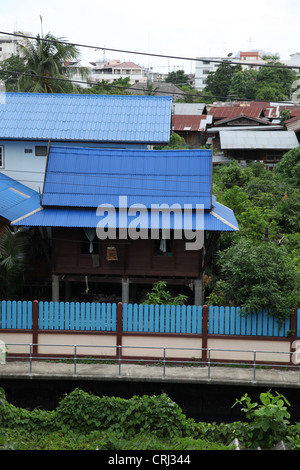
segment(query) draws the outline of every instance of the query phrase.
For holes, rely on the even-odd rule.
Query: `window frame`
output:
[[[4,145],[0,145],[0,169],[4,169],[5,167],[4,151]]]

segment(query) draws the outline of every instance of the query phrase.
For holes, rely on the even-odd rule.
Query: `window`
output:
[[[4,146],[0,146],[0,168],[4,168]]]
[[[47,146],[36,146],[35,149],[35,156],[47,156]]]
[[[280,161],[283,155],[283,151],[275,150],[267,150],[266,155],[266,161]]]
[[[32,149],[24,149],[24,153],[32,153],[33,152]]]

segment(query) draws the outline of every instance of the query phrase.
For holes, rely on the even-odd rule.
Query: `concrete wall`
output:
[[[37,191],[42,191],[47,157],[45,156],[35,156],[35,146],[48,146],[48,141],[16,141],[0,140],[0,145],[4,147],[4,164],[3,168],[0,168],[0,172]],[[82,142],[55,142],[53,140],[51,145],[56,146],[82,147],[85,146],[91,147],[118,148],[126,148],[143,149],[147,148],[147,145],[137,144],[110,144]],[[25,154],[25,148],[27,152]],[[27,151],[33,151],[30,153]]]

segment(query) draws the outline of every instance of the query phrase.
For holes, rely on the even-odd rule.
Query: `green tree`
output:
[[[238,72],[242,70],[241,65],[232,65],[227,61],[223,61],[219,66],[215,72],[211,73],[207,76],[206,86],[202,94],[214,96],[216,98],[225,100],[229,98],[229,92],[233,77]]]
[[[128,95],[130,86],[130,77],[120,78],[111,83],[105,80],[103,80],[89,88],[84,88],[79,91],[83,94],[100,94],[123,95]]]
[[[172,133],[170,137],[169,144],[165,146],[156,146],[155,145],[154,150],[159,150],[164,149],[162,150],[179,149],[186,149],[188,148],[184,138],[180,136],[177,133],[173,132]]]
[[[274,170],[274,174],[280,177],[286,181],[290,185],[300,188],[300,146],[299,146],[287,152],[276,166]]]
[[[169,72],[164,82],[171,83],[181,86],[179,85],[189,84],[190,80],[189,76],[185,74],[184,70],[179,70],[177,71]]]
[[[256,95],[256,89],[257,87],[256,82],[257,72],[251,69],[249,70],[239,71],[234,74],[231,81],[228,93],[230,96],[235,97],[235,96],[239,99],[255,99]]]
[[[257,76],[256,78],[258,87],[258,91],[256,97],[258,99],[268,99],[266,98],[258,98],[258,93],[262,94],[262,91],[265,85],[268,85],[275,90],[277,94],[282,93],[281,99],[290,99],[290,92],[292,83],[297,80],[297,76],[296,72],[291,69],[280,67],[281,63],[279,62],[270,63],[271,67],[263,67],[257,72]]]
[[[300,216],[299,218],[300,210],[300,197],[299,190],[291,189],[293,190],[288,191],[286,197],[282,198],[277,208],[276,212],[274,216],[281,229],[285,233],[300,233]]]
[[[297,276],[295,268],[292,264],[285,247],[281,247],[271,242],[255,242],[245,237],[241,237],[230,247],[219,253],[218,258],[218,262],[220,269],[220,276],[217,287],[223,294],[228,303],[244,308],[245,312],[253,312],[267,309],[269,313],[281,320],[289,316],[293,307],[296,307],[299,302],[299,292],[297,292]]]
[[[288,99],[288,95],[286,95],[284,89],[281,85],[282,84],[275,83],[271,83],[263,82],[257,84],[257,88],[255,97],[257,100],[272,101],[283,101]]]
[[[20,76],[19,83],[19,91],[27,92],[48,93],[68,93],[77,91],[77,87],[72,82],[67,80],[76,70],[67,68],[67,62],[73,60],[78,60],[79,56],[79,51],[76,46],[62,42],[64,38],[55,38],[50,32],[45,35],[39,33],[33,41],[24,37],[23,42],[19,47],[21,54],[24,56],[29,76],[24,73]]]
[[[28,71],[25,60],[24,58],[17,55],[14,55],[9,58],[5,60],[1,63],[0,70],[0,80],[3,80],[5,84],[5,88],[7,92],[18,92],[18,84],[19,76],[24,73]]]

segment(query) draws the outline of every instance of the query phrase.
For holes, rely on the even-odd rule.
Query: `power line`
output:
[[[216,59],[212,59],[208,57],[203,57],[193,58],[187,57],[166,55],[160,54],[156,54],[145,52],[133,51],[129,50],[115,49],[102,46],[95,46],[84,44],[70,42],[57,39],[50,39],[39,37],[35,37],[19,33],[11,33],[0,31],[0,34],[30,39],[35,40],[68,45],[78,47],[96,49],[107,51],[123,53],[132,54],[162,58],[174,59],[178,60],[199,61],[208,61],[215,63],[227,63],[237,65],[241,65],[241,61],[235,61],[225,58],[221,60]],[[292,66],[271,64],[251,63],[247,61],[247,66],[255,66],[277,68],[300,69],[300,66]]]

